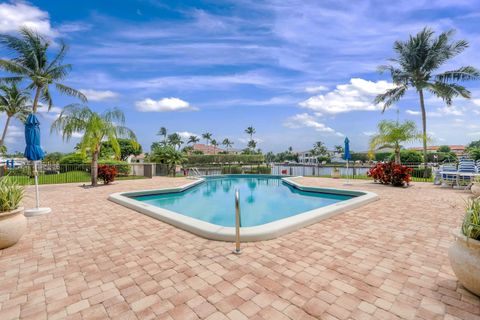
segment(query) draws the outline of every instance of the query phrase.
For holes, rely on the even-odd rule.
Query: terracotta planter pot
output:
[[[468,238],[458,229],[452,231],[452,233],[456,239],[453,245],[450,247],[448,252],[452,268],[460,283],[467,289],[473,293],[480,296],[480,241],[475,240]]]
[[[472,194],[476,197],[480,197],[480,184],[476,183],[474,183],[471,188],[471,190]]]
[[[24,208],[20,207],[15,210],[7,212],[0,213],[0,249],[3,249],[13,245],[18,242],[18,241],[25,232],[27,227],[27,220],[24,215]]]

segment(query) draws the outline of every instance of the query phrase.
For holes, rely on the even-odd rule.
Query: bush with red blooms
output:
[[[384,184],[391,184],[394,186],[403,186],[408,185],[411,180],[411,175],[412,169],[408,167],[402,165],[396,164],[393,162],[386,163],[378,163],[368,171],[367,175],[372,178],[377,182]]]
[[[99,165],[98,168],[98,177],[102,179],[104,183],[104,184],[108,184],[114,181],[116,176],[118,175],[118,171],[116,167],[115,166],[107,165]]]

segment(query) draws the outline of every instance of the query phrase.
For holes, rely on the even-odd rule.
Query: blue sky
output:
[[[209,130],[218,141],[228,138],[234,141],[234,148],[244,148],[247,137],[242,130],[251,125],[257,129],[256,137],[262,150],[280,152],[291,146],[296,150],[309,150],[318,139],[330,146],[342,143],[345,135],[350,138],[353,151],[366,150],[370,133],[375,131],[377,122],[382,119],[396,119],[395,107],[383,114],[372,102],[374,96],[390,86],[388,75],[377,74],[376,67],[393,56],[392,45],[395,40],[403,39],[427,26],[439,31],[457,29],[456,38],[470,41],[470,48],[444,68],[452,68],[468,64],[480,67],[480,1],[463,0],[415,1],[399,0],[394,6],[380,0],[350,1],[346,0],[324,1],[279,0],[275,1],[164,1],[149,0],[127,1],[43,1],[0,1],[0,33],[13,33],[21,24],[33,27],[53,41],[52,51],[61,38],[71,46],[66,61],[74,66],[66,83],[85,92],[89,98],[89,106],[98,111],[117,106],[125,112],[128,126],[136,132],[140,142],[146,151],[157,138],[155,134],[162,125],[174,132],[200,134]],[[464,144],[480,136],[480,82],[466,83],[472,93],[472,100],[458,100],[449,108],[435,98],[427,97],[428,128],[434,144]],[[63,106],[77,101],[72,98],[54,94],[55,108],[50,112],[41,112],[43,144],[46,151],[70,151],[78,138],[66,144],[55,134],[50,135],[49,128]],[[400,119],[412,119],[420,125],[418,101],[412,92],[398,106]],[[15,122],[10,130],[7,145],[10,151],[24,151],[23,132],[20,123]],[[0,50],[0,55],[7,56],[5,50]]]

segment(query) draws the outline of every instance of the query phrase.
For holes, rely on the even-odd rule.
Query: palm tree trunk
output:
[[[400,148],[396,147],[395,150],[395,163],[400,165],[401,163],[401,157]]]
[[[6,122],[3,132],[0,142],[0,146],[3,146],[4,144],[5,139],[7,131],[9,126],[9,121],[10,123],[11,117],[9,116],[7,116]]]
[[[98,162],[99,150],[95,150],[92,155],[91,170],[91,185],[95,187],[98,185]]]
[[[420,103],[422,118],[422,124],[423,136],[422,138],[423,142],[423,146],[424,166],[424,177],[426,178],[428,174],[427,173],[427,165],[428,161],[427,156],[427,138],[426,117],[426,112],[424,100],[423,90],[421,89],[417,92],[419,92]]]
[[[40,95],[41,87],[37,87],[36,90],[36,91],[33,103],[33,113],[36,113],[38,107],[38,103]]]

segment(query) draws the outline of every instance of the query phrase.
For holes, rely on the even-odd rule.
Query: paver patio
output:
[[[449,230],[459,226],[463,213],[464,199],[469,195],[462,191],[442,189],[426,183],[416,183],[407,190],[373,184],[369,181],[354,181],[352,186],[344,186],[339,180],[316,178],[303,178],[305,184],[369,190],[378,193],[380,200],[270,241],[245,244],[241,256],[232,255],[233,244],[206,240],[111,202],[106,197],[114,192],[183,185],[187,181],[182,178],[155,178],[150,180],[122,181],[109,186],[86,190],[76,184],[41,186],[42,204],[53,209],[52,214],[29,219],[28,231],[17,245],[0,252],[0,319],[168,319],[372,319],[480,319],[480,299],[466,291],[456,280],[449,264],[447,250],[453,240]],[[30,197],[24,203],[28,208],[34,203]]]

